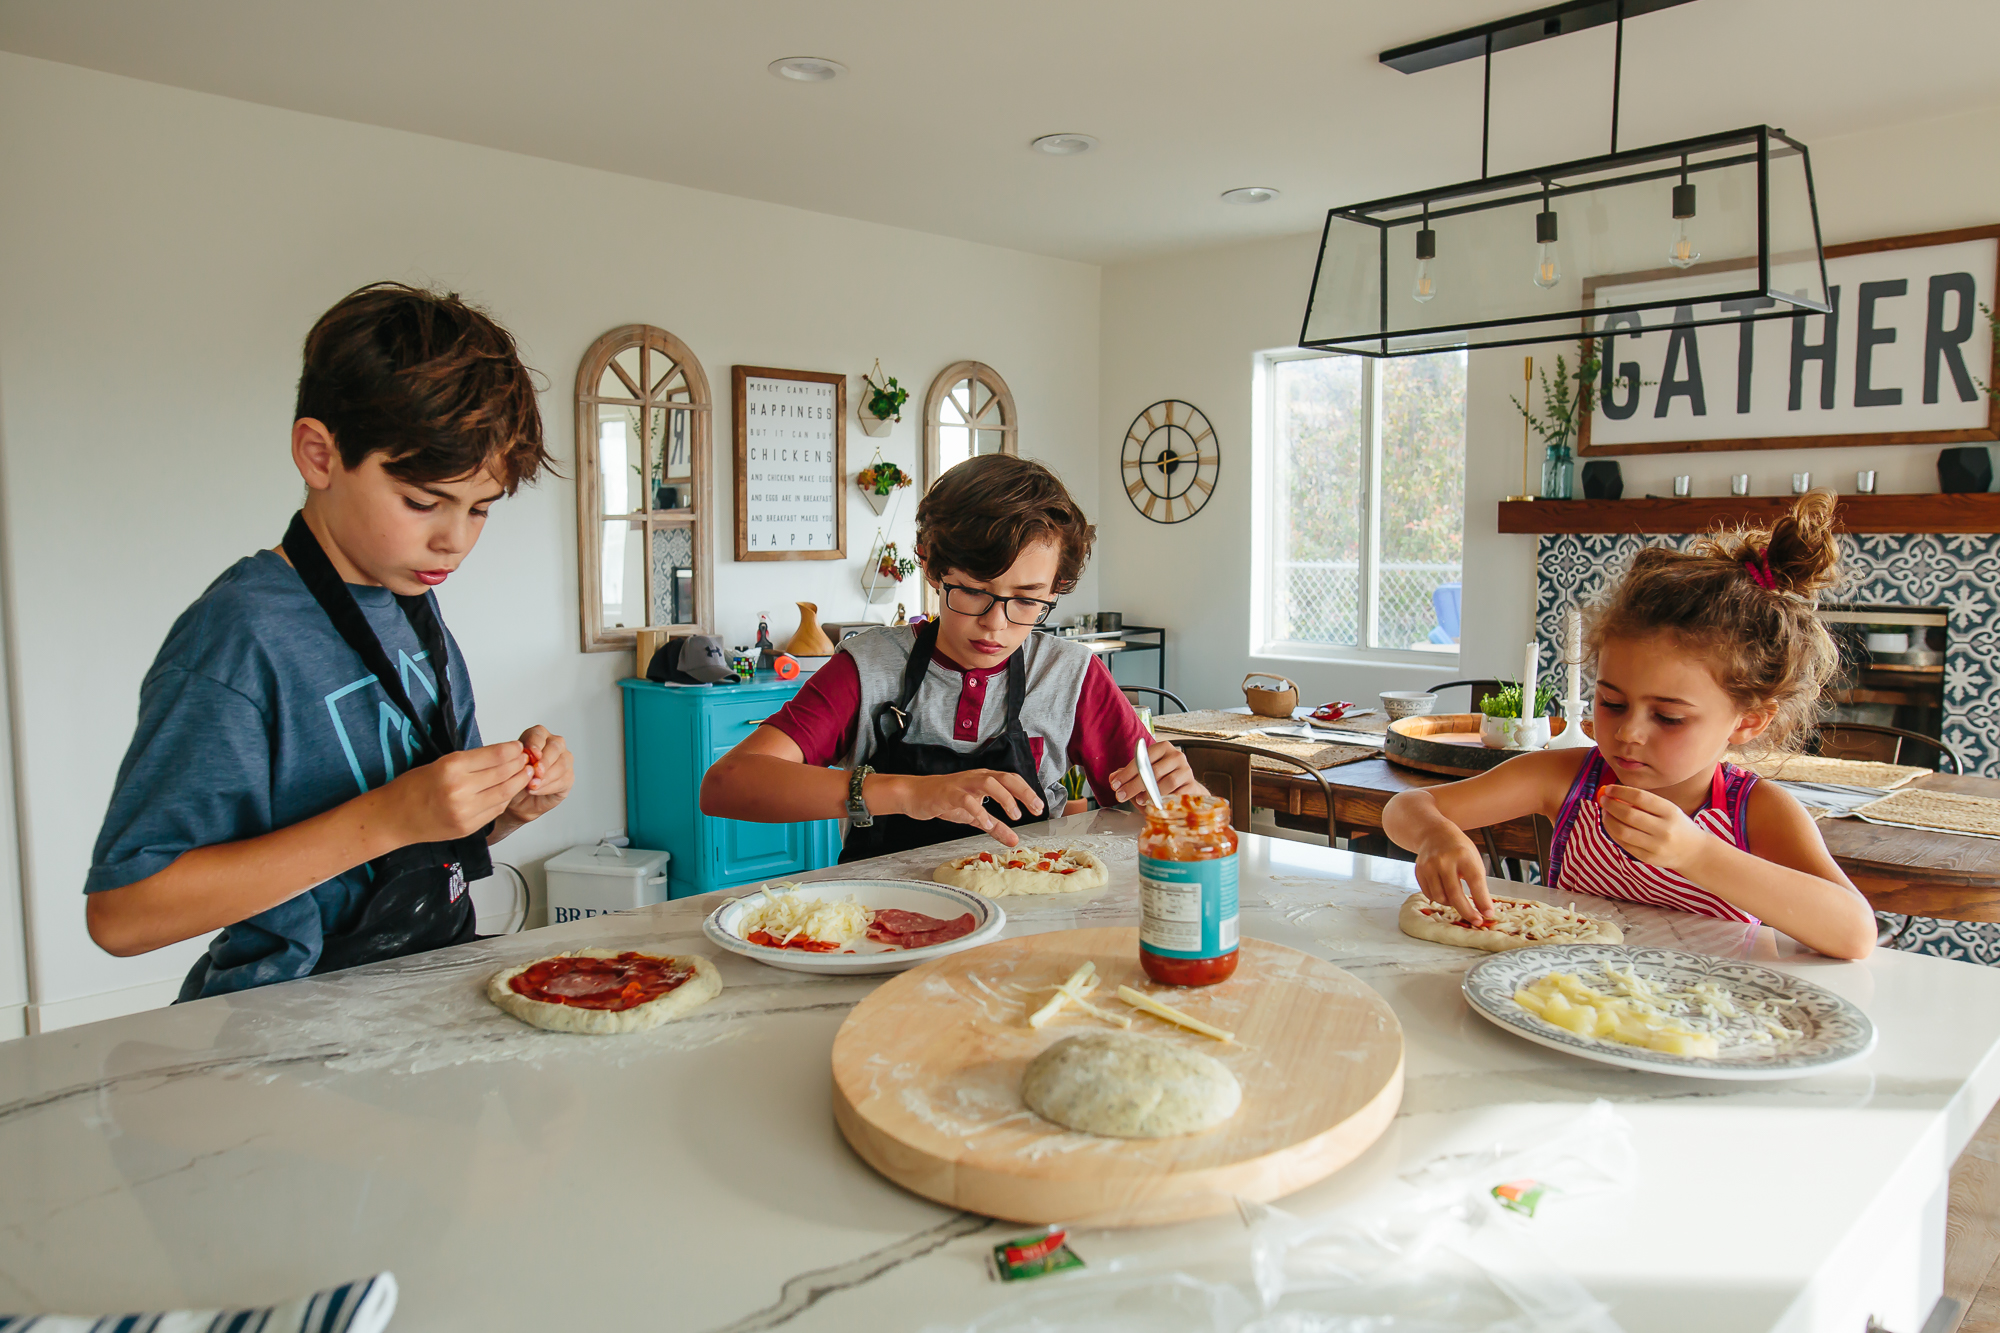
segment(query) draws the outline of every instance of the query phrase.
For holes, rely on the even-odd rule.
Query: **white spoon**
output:
[[[1149,749],[1149,738],[1142,737],[1137,743],[1135,756],[1139,775],[1155,808],[1164,809],[1164,799],[1157,782],[1157,777],[1150,760]]]

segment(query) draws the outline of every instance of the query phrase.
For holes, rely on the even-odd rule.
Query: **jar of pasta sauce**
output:
[[[1234,973],[1238,959],[1238,837],[1230,825],[1230,805],[1226,799],[1204,795],[1174,795],[1156,807],[1143,800],[1138,804],[1148,820],[1138,843],[1142,917],[1139,952],[1144,970],[1154,982],[1174,986],[1200,986],[1224,981]]]

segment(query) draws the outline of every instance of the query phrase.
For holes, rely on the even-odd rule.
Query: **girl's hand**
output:
[[[1659,795],[1629,786],[1609,785],[1599,788],[1598,796],[1605,830],[1612,840],[1643,863],[1683,873],[1713,841],[1680,808]]]
[[[1168,742],[1155,740],[1148,746],[1148,756],[1153,766],[1157,783],[1163,796],[1176,794],[1207,795],[1211,794],[1194,776],[1190,763],[1184,753]],[[1115,798],[1120,802],[1131,800],[1145,793],[1145,786],[1138,773],[1136,757],[1133,762],[1109,775]]]
[[[1421,890],[1430,901],[1450,906],[1466,921],[1478,925],[1492,919],[1492,898],[1486,882],[1483,858],[1468,837],[1455,827],[1443,826],[1418,849],[1415,873]]]
[[[517,824],[531,821],[558,806],[573,786],[574,774],[573,757],[563,738],[550,732],[545,726],[535,725],[522,734],[520,743],[531,766],[529,782],[507,807],[507,815]]]

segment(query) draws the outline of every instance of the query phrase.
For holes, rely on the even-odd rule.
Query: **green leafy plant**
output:
[[[916,569],[915,559],[901,557],[896,543],[892,541],[884,544],[878,558],[877,571],[880,576],[899,583]]]
[[[908,390],[900,386],[895,376],[887,376],[881,381],[877,381],[872,374],[864,374],[863,381],[868,394],[864,408],[868,414],[880,420],[900,421],[900,409],[910,396]],[[880,369],[878,361],[876,371]]]
[[[1555,373],[1552,377],[1546,368],[1539,371],[1543,402],[1541,413],[1531,412],[1519,398],[1509,398],[1533,431],[1550,447],[1572,450],[1581,424],[1595,409],[1603,363],[1587,339],[1578,345],[1579,361],[1573,372],[1562,355],[1558,355]],[[1634,380],[1629,376],[1614,376],[1610,383],[1620,387],[1651,382]]]
[[[1080,766],[1073,766],[1064,775],[1062,780],[1070,801],[1082,800],[1088,777]]]
[[[1517,718],[1521,717],[1522,689],[1520,682],[1503,683],[1499,690],[1489,695],[1480,702],[1479,709],[1486,716],[1498,718]],[[1557,699],[1556,687],[1553,682],[1542,681],[1537,686],[1535,717],[1554,715]]]
[[[885,461],[872,464],[857,474],[857,483],[862,490],[870,491],[879,496],[888,495],[893,490],[909,486],[913,483],[913,478],[894,464]]]

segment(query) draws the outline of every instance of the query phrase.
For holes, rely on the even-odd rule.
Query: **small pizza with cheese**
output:
[[[716,996],[722,987],[719,971],[706,959],[696,955],[676,956],[604,949],[582,949],[503,970],[491,977],[487,994],[494,1004],[522,1021],[550,1031],[603,1035],[644,1031],[689,1014]]]
[[[1465,920],[1452,906],[1434,902],[1420,893],[1409,897],[1399,913],[1399,925],[1404,934],[1427,941],[1497,952],[1545,944],[1621,943],[1623,933],[1615,924],[1565,908],[1533,900],[1493,895],[1493,918],[1481,926]]]
[[[1009,850],[979,852],[944,863],[933,872],[933,880],[991,897],[1067,893],[1102,887],[1108,882],[1108,870],[1102,861],[1084,850],[1060,847],[1047,848],[1022,845]]]

